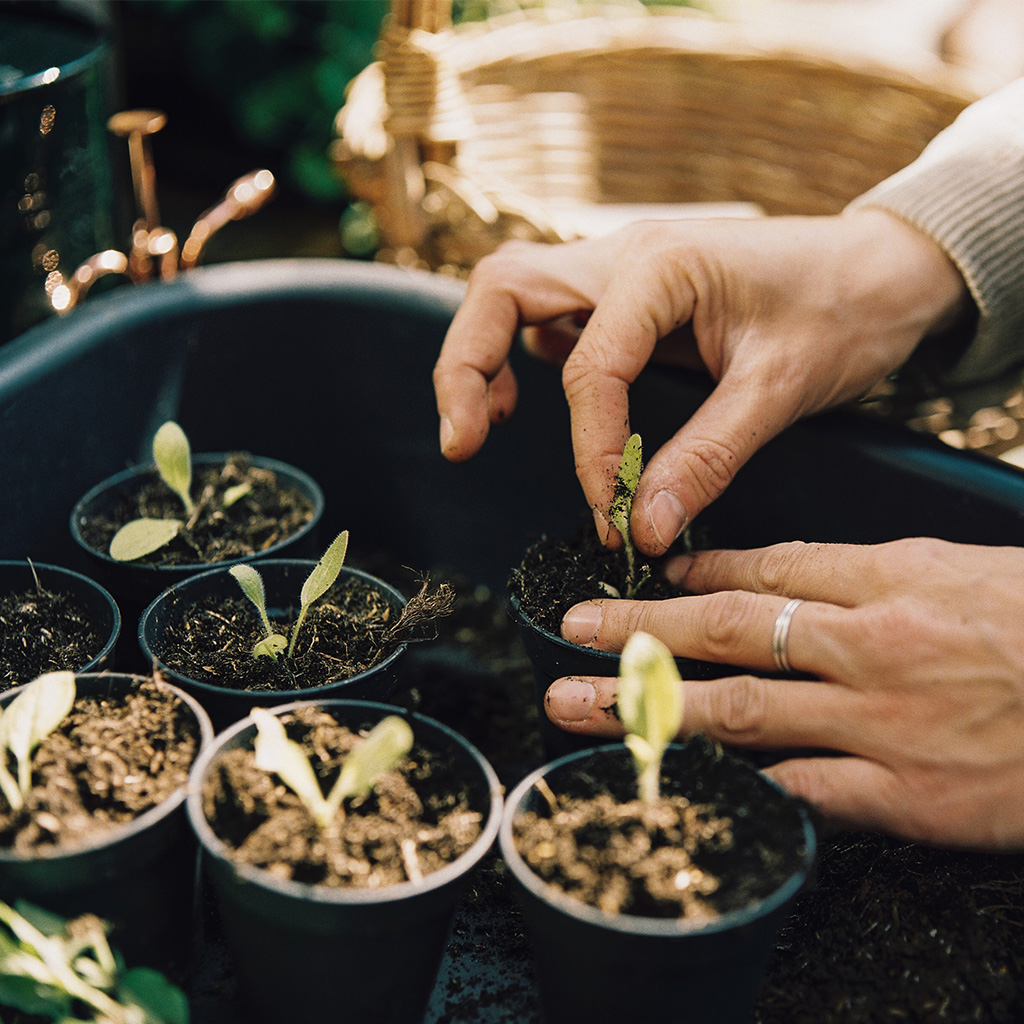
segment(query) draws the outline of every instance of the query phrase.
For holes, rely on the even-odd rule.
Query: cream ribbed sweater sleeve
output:
[[[916,161],[854,201],[847,209],[869,206],[884,209],[906,220],[938,242],[960,269],[977,305],[979,315],[973,339],[954,364],[941,372],[942,383],[954,389],[993,382],[1024,362],[1024,79],[1020,79],[970,105],[951,126],[937,136]]]

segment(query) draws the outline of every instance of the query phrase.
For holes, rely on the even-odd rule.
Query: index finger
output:
[[[635,248],[625,253],[622,261],[630,269],[612,280],[595,308],[563,370],[563,387],[570,407],[572,439],[578,478],[590,507],[604,514],[610,506],[619,462],[629,434],[628,388],[648,363],[659,340],[691,317],[694,292],[684,275],[648,255],[636,256]]]

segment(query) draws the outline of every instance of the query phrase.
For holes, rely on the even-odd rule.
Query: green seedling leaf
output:
[[[291,638],[288,650],[288,657],[292,657],[300,630],[308,612],[310,605],[328,591],[340,574],[347,551],[349,532],[346,530],[339,534],[325,552],[304,583],[300,595],[300,611],[291,633]]]
[[[614,496],[609,511],[609,518],[622,537],[627,561],[627,597],[632,597],[642,581],[636,580],[636,557],[630,530],[630,521],[632,505],[642,471],[642,444],[640,436],[634,433],[630,437],[623,451],[616,480]]]
[[[128,970],[120,980],[117,991],[119,1001],[140,1007],[147,1015],[148,1019],[166,1024],[189,1024],[189,1009],[187,1000],[183,992],[169,981],[158,971],[149,968],[141,967]]]
[[[258,610],[266,635],[252,649],[253,658],[268,656],[277,664],[279,654],[287,647],[288,642],[285,637],[275,632],[266,611],[265,589],[262,577],[254,568],[246,564],[238,564],[228,570],[238,583],[245,595]]]
[[[141,518],[130,521],[120,528],[111,540],[109,551],[111,557],[116,561],[125,562],[133,561],[162,548],[172,541],[184,527],[184,522],[176,519],[153,519]]]
[[[412,729],[404,718],[393,714],[381,720],[362,741],[348,755],[337,780],[328,798],[328,802],[335,811],[345,799],[367,795],[381,776],[393,770],[411,749],[413,741]]]
[[[279,655],[287,649],[288,643],[287,638],[279,634],[272,634],[260,640],[253,648],[252,653],[254,658],[265,656],[277,663]]]
[[[289,738],[280,719],[263,708],[253,708],[251,714],[257,728],[257,733],[254,748],[256,766],[264,771],[276,774],[299,798],[316,821],[322,828],[331,817],[330,808],[321,791],[318,779],[306,754],[300,745]]]
[[[223,499],[223,505],[225,509],[232,507],[237,502],[247,495],[252,492],[252,485],[248,482],[244,482],[233,486],[229,488],[224,492]]]
[[[183,502],[187,515],[191,516],[195,508],[190,493],[192,473],[190,445],[184,432],[178,424],[172,421],[166,421],[157,431],[153,441],[153,455],[159,474],[166,484]]]
[[[621,654],[617,710],[627,734],[624,740],[634,756],[638,772],[638,784],[641,797],[645,802],[652,803],[658,800],[660,768],[665,747],[677,734],[682,723],[684,707],[681,679],[672,654],[660,640],[646,633],[637,632],[629,638]]]
[[[266,610],[265,587],[262,577],[256,569],[246,564],[239,564],[229,568],[229,572],[239,585],[244,594],[257,609],[266,632],[269,636],[274,633]]]
[[[18,965],[12,956],[10,961],[0,957],[0,1005],[9,1007],[31,1016],[37,1016],[54,1021],[61,1021],[67,1018],[71,1009],[71,996],[57,987],[23,974],[18,974]],[[30,960],[25,955],[24,960]]]
[[[42,740],[57,728],[71,709],[75,699],[75,676],[73,672],[62,671],[44,674],[31,682],[7,707],[0,721],[0,752],[11,751],[18,765],[18,787],[22,795],[26,795],[31,787],[31,755]]]

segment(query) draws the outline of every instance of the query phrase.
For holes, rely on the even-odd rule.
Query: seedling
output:
[[[25,799],[31,787],[31,756],[41,742],[61,724],[73,705],[75,698],[75,677],[73,672],[62,671],[44,674],[27,685],[0,714],[0,789],[13,812],[17,813],[24,807]],[[13,756],[17,767],[17,779],[12,775],[8,767],[8,755]]]
[[[648,565],[642,566],[638,577],[636,552],[631,538],[630,523],[632,504],[642,472],[642,444],[640,436],[634,433],[629,439],[623,451],[615,484],[615,490],[609,513],[611,521],[622,537],[627,561],[627,598],[633,598],[650,574]]]
[[[300,611],[291,632],[290,641],[275,631],[269,619],[266,608],[264,583],[257,570],[247,564],[237,565],[228,570],[238,583],[246,597],[254,604],[259,612],[266,634],[253,648],[253,657],[270,656],[276,663],[278,654],[287,646],[287,658],[293,657],[300,629],[312,604],[327,592],[339,576],[347,551],[349,532],[344,530],[333,541],[305,581],[300,594]]]
[[[633,755],[638,775],[638,788],[641,799],[650,805],[658,801],[661,763],[666,745],[675,738],[682,723],[684,707],[681,679],[672,654],[660,640],[644,632],[637,632],[630,637],[622,650],[617,705],[619,716],[626,730],[625,742]]]
[[[312,765],[302,747],[288,737],[280,719],[264,709],[254,708],[251,714],[258,730],[254,748],[256,766],[265,771],[275,773],[300,799],[320,829],[325,829],[340,811],[345,800],[367,795],[381,776],[393,770],[408,753],[413,743],[413,732],[405,719],[395,715],[383,718],[348,755],[337,778],[328,795],[324,797]]]
[[[196,507],[190,493],[192,478],[191,452],[188,440],[181,427],[173,421],[167,421],[156,431],[152,446],[153,457],[163,482],[182,500],[186,519],[162,519],[140,518],[129,521],[112,538],[109,549],[110,556],[117,561],[133,561],[166,546],[186,527],[186,521],[195,514]]]
[[[0,1004],[35,1019],[58,1021],[64,1024],[188,1024],[189,1014],[186,996],[157,971],[142,966],[126,971],[120,958],[107,943],[105,923],[90,914],[68,921],[19,900],[13,907],[0,901]]]

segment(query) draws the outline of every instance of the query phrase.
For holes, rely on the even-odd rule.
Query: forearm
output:
[[[942,371],[942,382],[953,388],[994,380],[1024,361],[1024,78],[972,105],[951,127],[939,135],[917,161],[853,202],[848,209],[881,208],[901,218],[935,240],[960,270],[976,305],[978,315],[972,339]]]

